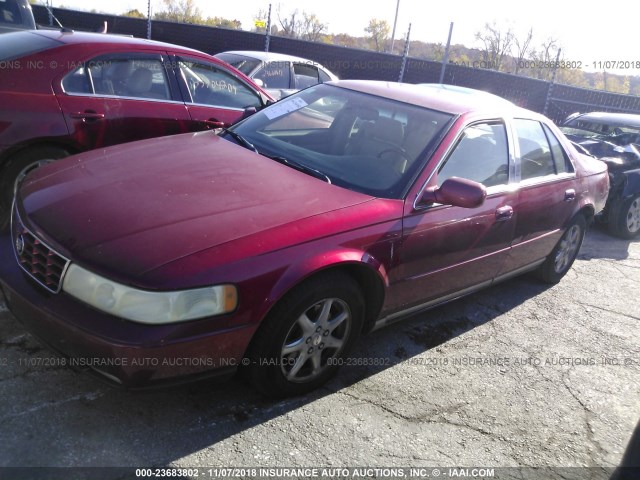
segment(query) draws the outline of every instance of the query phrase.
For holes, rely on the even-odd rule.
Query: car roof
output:
[[[640,115],[623,113],[599,112],[591,112],[578,115],[568,120],[569,121],[581,120],[594,121],[599,123],[603,123],[611,125],[618,125],[623,126],[625,125],[640,128]]]
[[[505,102],[509,104],[514,105],[513,103],[497,95],[481,90],[455,85],[431,83],[421,83],[416,85],[418,85],[426,88],[439,89],[447,91],[456,92],[484,99],[488,101]]]
[[[307,63],[311,62],[314,64],[320,65],[319,63],[312,60],[299,57],[291,55],[273,52],[253,51],[244,50],[242,51],[230,51],[220,52],[226,54],[233,54],[246,56],[254,58],[258,60],[267,62],[272,61],[283,61],[300,62]]]
[[[35,31],[31,31],[17,32],[13,35],[39,35],[66,44],[112,44],[129,45],[150,48],[179,50],[187,52],[192,52],[203,53],[196,50],[172,44],[122,35],[85,32],[79,32],[68,30],[39,30]]]
[[[423,85],[392,82],[359,80],[341,80],[329,83],[336,86],[388,98],[398,101],[458,115],[473,112],[523,114],[531,118],[539,118],[539,115],[529,110],[523,109],[508,101],[485,92],[465,88],[463,92],[456,88],[430,88]]]

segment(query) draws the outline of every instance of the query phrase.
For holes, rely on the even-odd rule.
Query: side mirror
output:
[[[436,203],[461,207],[464,208],[474,208],[483,204],[486,197],[486,190],[485,186],[477,182],[455,176],[444,181],[440,187],[433,187],[426,189],[420,201],[421,205],[430,205]]]
[[[263,80],[258,78],[253,78],[255,79],[252,79],[255,84],[261,88],[264,88],[265,85]]]

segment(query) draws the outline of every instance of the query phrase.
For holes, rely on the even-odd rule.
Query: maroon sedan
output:
[[[11,201],[15,186],[29,170],[44,163],[83,151],[141,139],[227,126],[272,101],[271,97],[240,72],[209,55],[182,47],[123,36],[57,31],[27,31],[2,35],[0,45],[0,229],[8,224]]]
[[[578,153],[551,121],[530,111],[456,92],[383,82],[341,81],[309,88],[267,108],[222,133],[201,132],[133,143],[78,155],[35,170],[24,181],[14,201],[11,243],[0,268],[1,285],[10,309],[35,334],[70,360],[124,386],[137,387],[197,375],[230,373],[240,367],[258,389],[273,395],[301,394],[321,385],[339,368],[359,334],[522,273],[533,270],[546,282],[559,282],[575,260],[588,223],[602,209],[609,189],[605,164]]]

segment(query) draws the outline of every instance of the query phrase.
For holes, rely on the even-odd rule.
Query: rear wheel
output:
[[[61,148],[52,146],[40,146],[24,150],[18,152],[9,158],[7,165],[2,172],[0,179],[0,230],[5,230],[9,224],[11,207],[14,195],[20,184],[31,171],[41,166],[61,158],[68,156],[69,152]]]
[[[561,238],[545,261],[539,268],[537,272],[539,278],[547,283],[558,283],[571,267],[579,252],[584,236],[586,228],[586,221],[583,215],[577,215],[570,224]]]
[[[631,239],[637,236],[640,232],[640,193],[621,201],[615,205],[612,211],[609,224],[609,232],[621,238],[627,239]]]
[[[310,280],[297,287],[274,308],[256,334],[247,355],[250,362],[246,372],[250,381],[258,390],[270,396],[280,397],[303,394],[320,387],[336,373],[342,360],[349,351],[362,328],[364,309],[364,301],[360,288],[354,280],[343,274],[328,274]]]

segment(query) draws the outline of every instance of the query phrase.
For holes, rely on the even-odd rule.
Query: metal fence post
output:
[[[409,51],[410,39],[411,23],[410,23],[408,28],[405,45],[402,62],[401,69],[398,82],[401,83],[403,80],[405,70]]]
[[[148,11],[147,30],[147,39],[151,39],[152,26],[151,9],[151,0],[148,0]]]
[[[556,60],[553,71],[551,81],[548,87],[547,94],[543,111],[543,113],[546,117],[548,110],[549,106],[553,89],[555,83],[557,72],[561,51],[561,49],[558,49]]]
[[[397,0],[397,4],[396,9],[395,18],[393,26],[392,36],[392,40],[389,53],[393,54],[395,39],[397,21],[399,9],[400,0]]]
[[[269,52],[270,37],[271,27],[271,18],[272,4],[269,4],[269,8],[268,15],[266,31],[265,50],[265,52]]]
[[[51,28],[53,25],[53,23],[52,0],[47,0],[46,6],[47,6],[48,13],[49,25]]]
[[[442,84],[444,79],[445,72],[448,61],[451,41],[453,28],[454,24],[455,23],[451,22],[448,37],[446,48],[444,54],[440,76],[439,83]]]

